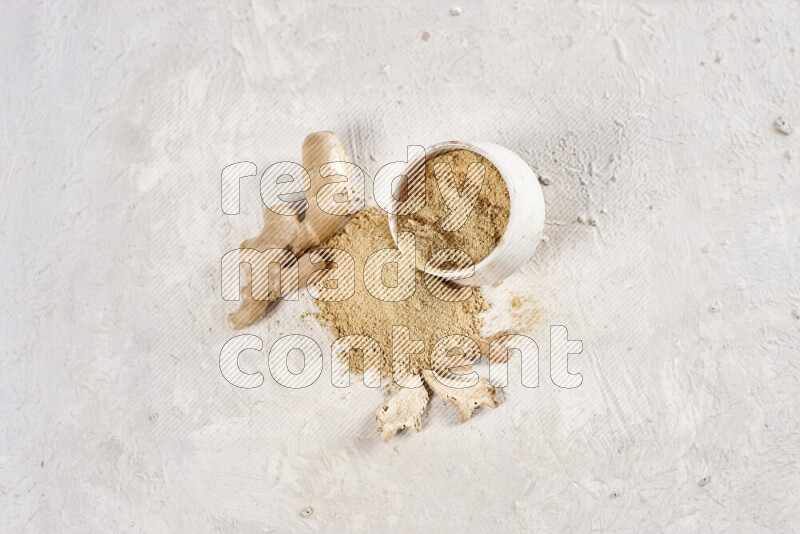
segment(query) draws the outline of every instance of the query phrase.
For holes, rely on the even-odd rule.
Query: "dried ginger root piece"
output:
[[[309,198],[307,210],[299,215],[291,216],[280,215],[268,209],[264,212],[264,228],[258,236],[244,241],[240,248],[249,248],[261,251],[277,248],[283,248],[291,252],[300,259],[301,266],[300,287],[304,284],[308,273],[313,269],[306,268],[303,277],[303,265],[311,264],[304,255],[308,250],[315,247],[343,225],[349,217],[345,215],[333,215],[324,211]],[[320,174],[320,168],[323,164],[332,163],[327,174],[345,175],[344,163],[350,162],[350,158],[342,143],[333,132],[322,131],[309,134],[303,142],[303,166],[309,172],[311,183],[309,194],[316,196],[321,186],[325,185],[325,181]],[[252,298],[252,286],[251,273],[247,272],[245,285],[241,292],[241,301],[239,310],[228,315],[227,321],[229,328],[236,330],[248,327],[264,316],[277,301],[271,300],[256,300]],[[342,192],[347,194],[348,203],[364,201],[359,198],[353,183],[341,182]],[[261,275],[268,276],[268,272]]]
[[[421,415],[428,403],[429,397],[425,385],[413,389],[401,387],[391,398],[388,402],[377,408],[376,419],[378,429],[384,442],[388,442],[395,433],[407,427],[414,428],[418,433],[421,428]]]
[[[487,379],[480,379],[476,385],[468,388],[458,388],[450,387],[443,385],[435,375],[436,372],[431,370],[423,370],[422,374],[426,382],[432,391],[447,401],[453,403],[459,410],[461,414],[463,423],[470,419],[476,410],[482,405],[486,405],[495,408],[500,405],[496,397],[496,389],[491,385]]]

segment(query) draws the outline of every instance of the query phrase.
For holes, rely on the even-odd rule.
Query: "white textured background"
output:
[[[771,125],[780,114],[800,125],[800,6],[796,1],[641,3],[598,1],[515,3],[461,0],[462,15],[451,16],[452,3],[398,2],[76,2],[4,2],[0,19],[1,109],[0,213],[3,367],[0,383],[0,514],[4,532],[106,532],[503,531],[732,532],[800,531],[800,132],[782,136]],[[489,295],[491,329],[514,328],[534,336],[543,354],[539,389],[507,388],[501,406],[460,425],[454,407],[434,398],[419,434],[402,433],[387,445],[380,442],[372,417],[383,395],[362,385],[336,391],[323,379],[307,391],[285,391],[270,379],[259,390],[237,390],[221,378],[217,358],[228,337],[224,316],[236,306],[219,297],[220,256],[260,228],[257,179],[244,182],[242,214],[231,218],[220,213],[220,170],[231,162],[251,160],[263,171],[272,161],[297,160],[305,133],[334,129],[368,173],[405,156],[405,146],[451,139],[496,141],[518,152],[553,184],[545,187],[549,238],[530,264]],[[585,378],[577,390],[560,390],[548,380],[548,324],[564,324],[585,349],[569,364]],[[249,329],[269,347],[281,334],[306,332],[324,345],[331,341],[313,319],[300,315],[314,309],[306,296]],[[267,373],[266,355],[250,353],[242,366]],[[520,313],[508,305],[514,295],[527,303]]]

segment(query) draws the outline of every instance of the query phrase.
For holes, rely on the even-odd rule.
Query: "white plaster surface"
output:
[[[0,380],[0,516],[3,532],[554,532],[800,532],[800,131],[786,136],[772,125],[778,117],[800,125],[800,4],[794,1],[614,2],[364,1],[62,2],[4,2],[0,19],[0,228],[3,370]],[[323,379],[305,391],[284,390],[269,377],[265,353],[244,355],[242,368],[268,373],[264,386],[242,391],[225,382],[218,369],[218,351],[231,334],[224,322],[234,306],[219,297],[220,256],[259,229],[261,207],[256,178],[243,181],[241,215],[225,217],[220,210],[220,171],[232,162],[252,160],[261,172],[273,161],[298,160],[304,135],[320,128],[335,130],[368,173],[405,156],[405,146],[453,139],[493,141],[515,150],[548,180],[546,240],[530,263],[499,287],[490,289],[489,331],[508,327],[531,334],[542,350],[541,386],[523,389],[515,373],[498,409],[483,409],[463,426],[454,407],[434,398],[418,434],[404,432],[383,445],[372,420],[383,393],[357,385],[338,391]],[[329,348],[330,337],[306,312],[314,311],[307,295],[249,329],[269,346],[282,334],[305,333]],[[585,349],[569,363],[584,379],[577,390],[560,390],[549,381],[549,324],[564,324]],[[513,296],[525,302],[522,313],[509,307]]]

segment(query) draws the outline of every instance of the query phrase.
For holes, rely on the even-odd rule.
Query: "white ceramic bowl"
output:
[[[471,270],[424,269],[427,273],[466,285],[479,286],[488,285],[504,279],[521,266],[531,257],[541,239],[545,217],[545,207],[542,191],[536,174],[522,158],[507,148],[492,143],[474,142],[446,141],[426,148],[425,158],[429,159],[453,150],[464,149],[476,152],[488,160],[497,168],[504,180],[508,190],[510,199],[510,211],[507,227],[501,240],[490,254],[475,265],[473,276],[464,279]],[[396,243],[398,227],[397,216],[389,213],[389,224],[392,236]],[[419,168],[420,160],[409,161],[405,174],[406,176]]]

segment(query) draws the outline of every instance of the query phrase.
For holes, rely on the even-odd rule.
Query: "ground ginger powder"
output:
[[[399,230],[415,233],[417,253],[416,265],[418,269],[424,269],[425,263],[437,250],[451,248],[462,250],[470,256],[475,264],[484,259],[494,250],[502,238],[508,223],[510,207],[510,198],[505,182],[497,169],[489,160],[472,151],[461,149],[445,153],[427,160],[425,169],[426,183],[426,204],[421,210],[411,215],[398,217]],[[485,176],[478,198],[472,211],[464,224],[457,231],[447,232],[442,230],[440,223],[449,212],[438,186],[434,166],[438,163],[448,163],[455,177],[456,188],[462,191],[469,165],[474,162],[482,163],[485,167]]]
[[[422,340],[425,344],[425,351],[421,354],[411,355],[411,372],[417,372],[430,368],[430,352],[438,340],[451,334],[478,336],[484,324],[479,314],[489,308],[479,287],[474,287],[470,298],[461,302],[445,302],[434,297],[425,286],[422,273],[416,271],[416,288],[412,298],[397,302],[385,302],[375,298],[367,290],[363,282],[363,267],[369,256],[379,249],[396,248],[390,233],[386,213],[375,207],[360,212],[340,231],[323,242],[319,248],[337,248],[348,252],[355,260],[356,287],[354,296],[344,301],[336,302],[315,301],[318,311],[317,317],[327,326],[335,338],[353,334],[363,334],[371,337],[378,342],[382,350],[381,369],[367,367],[369,371],[380,371],[383,376],[391,375],[392,329],[394,325],[409,327],[411,339]],[[351,372],[362,374],[365,370],[364,365],[365,359],[360,351],[351,351],[350,364]],[[384,274],[387,284],[396,283],[396,269],[386,268]]]

